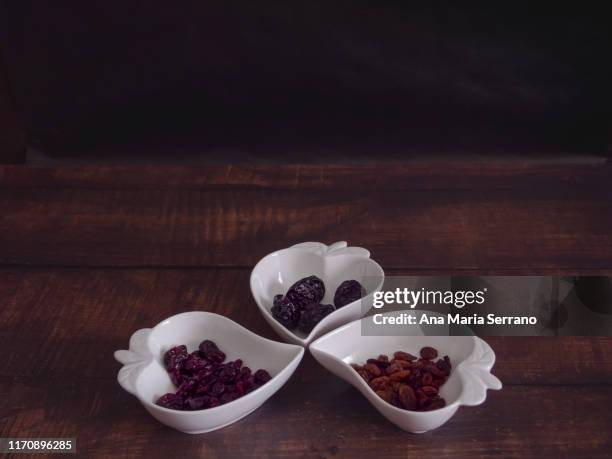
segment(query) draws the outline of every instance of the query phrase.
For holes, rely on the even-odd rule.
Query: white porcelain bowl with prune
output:
[[[251,292],[263,316],[280,337],[287,342],[306,346],[315,339],[327,332],[363,316],[368,309],[362,305],[371,304],[373,294],[381,289],[384,282],[384,272],[380,265],[370,258],[370,251],[360,247],[350,247],[345,240],[328,245],[318,242],[305,242],[267,255],[258,262],[251,273],[250,282]]]

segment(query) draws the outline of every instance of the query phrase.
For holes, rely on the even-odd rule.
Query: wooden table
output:
[[[484,405],[461,409],[449,423],[429,434],[407,435],[381,417],[352,387],[325,371],[307,354],[291,380],[261,408],[238,423],[210,434],[193,436],[178,433],[157,423],[115,380],[119,365],[112,359],[113,350],[124,348],[131,333],[178,312],[198,309],[221,313],[268,338],[277,338],[256,309],[248,287],[249,272],[258,259],[273,250],[310,239],[330,243],[341,239],[368,248],[389,274],[610,274],[612,270],[612,167],[608,165],[547,166],[515,163],[491,165],[437,165],[349,166],[89,167],[46,169],[11,166],[0,167],[0,347],[4,357],[0,372],[0,424],[2,436],[77,437],[77,451],[90,457],[264,456],[280,457],[609,457],[612,445],[612,338],[603,337],[547,338],[487,338],[499,357],[493,372],[505,383],[503,391],[490,393]]]

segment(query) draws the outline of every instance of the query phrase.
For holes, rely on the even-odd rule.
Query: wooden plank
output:
[[[435,431],[419,435],[405,433],[388,422],[354,389],[329,373],[313,378],[303,375],[310,368],[302,365],[285,386],[258,410],[237,423],[215,432],[201,435],[182,434],[165,427],[153,420],[133,397],[122,391],[116,382],[108,379],[98,381],[74,379],[16,384],[7,377],[0,378],[0,417],[2,437],[76,437],[78,454],[89,457],[173,457],[179,452],[181,456],[229,457],[377,457],[433,457],[448,458],[547,457],[598,458],[608,457],[612,442],[612,414],[609,409],[612,399],[612,386],[570,387],[505,387],[501,392],[490,392],[485,403],[477,407],[464,407],[445,425]]]
[[[0,270],[0,293],[3,303],[0,313],[0,346],[3,350],[4,363],[0,368],[0,376],[20,378],[26,381],[54,379],[62,380],[76,378],[103,379],[116,373],[118,366],[111,358],[114,351],[126,347],[130,335],[139,328],[150,327],[176,313],[192,310],[205,310],[222,314],[265,337],[279,339],[261,316],[251,296],[248,282],[250,271],[245,269],[171,270],[81,270],[36,269],[32,270]],[[612,337],[533,337],[489,337],[489,341],[498,356],[494,371],[505,384],[609,384],[612,371]],[[317,364],[304,362],[311,373],[317,374]]]
[[[423,163],[380,163],[364,165],[268,165],[152,166],[106,165],[35,168],[18,166],[0,166],[0,188],[66,188],[89,189],[263,189],[315,190],[353,190],[374,189],[378,190],[495,189],[525,189],[559,187],[606,189],[612,179],[612,164],[602,162],[570,164],[542,163],[534,161],[449,162],[436,161]]]
[[[9,84],[7,72],[3,58],[0,54],[0,160],[0,164],[24,164],[26,156],[26,135],[22,119],[15,106],[15,98]]]
[[[141,190],[13,189],[0,191],[0,264],[33,265],[124,266],[252,266],[267,253],[302,241],[317,240],[329,243],[342,240],[370,249],[373,257],[385,268],[426,269],[502,269],[507,268],[540,269],[609,269],[612,265],[612,200],[607,192],[555,188],[543,190],[456,190],[452,193],[442,190],[390,192],[359,190],[352,191],[200,190]]]

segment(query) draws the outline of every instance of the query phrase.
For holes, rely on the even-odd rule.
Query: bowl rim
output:
[[[306,347],[314,341],[314,336],[319,332],[318,328],[322,321],[316,324],[310,332],[303,338],[297,335],[294,331],[289,329],[272,317],[271,311],[265,308],[257,299],[254,293],[253,285],[257,269],[261,264],[269,258],[280,255],[285,252],[296,251],[305,251],[309,250],[308,245],[316,245],[329,251],[333,251],[344,248],[349,249],[355,248],[362,253],[348,253],[344,256],[366,259],[373,264],[379,271],[381,275],[378,285],[371,291],[361,298],[345,305],[341,307],[344,308],[361,301],[364,297],[374,293],[383,287],[385,279],[385,274],[384,270],[380,264],[370,257],[370,252],[362,247],[352,246],[348,246],[347,241],[339,241],[329,245],[319,242],[308,241],[310,242],[298,243],[286,248],[276,250],[264,256],[256,263],[251,272],[249,279],[249,283],[252,295],[261,313],[275,321],[275,324],[281,327],[302,346]],[[323,318],[332,317],[337,311],[341,311],[334,306],[334,311]],[[367,253],[367,257],[363,255]],[[321,256],[326,256],[322,253]]]
[[[135,392],[136,398],[144,405],[157,411],[179,415],[188,416],[194,416],[204,413],[214,413],[231,406],[236,402],[257,396],[270,383],[281,376],[285,371],[295,363],[299,364],[304,354],[304,348],[296,344],[275,341],[264,337],[257,334],[225,316],[216,313],[205,311],[187,311],[175,314],[161,321],[150,329],[150,333],[147,339],[147,348],[151,336],[155,330],[162,326],[168,321],[174,318],[187,315],[202,315],[213,318],[215,320],[224,320],[237,327],[240,331],[252,336],[257,339],[285,347],[297,348],[297,354],[275,375],[263,385],[239,398],[232,401],[215,407],[196,410],[176,410],[160,406],[143,397],[137,389]],[[156,362],[155,356],[151,353],[152,360],[145,366],[160,362]],[[162,369],[165,370],[162,365]]]
[[[453,402],[442,407],[433,410],[423,411],[406,410],[395,406],[379,397],[371,387],[361,378],[353,367],[337,356],[329,353],[320,349],[321,342],[336,334],[341,332],[366,318],[365,317],[350,322],[327,333],[318,338],[309,345],[309,351],[314,355],[317,351],[323,353],[337,363],[349,368],[356,375],[361,387],[366,388],[370,396],[374,398],[378,404],[393,412],[407,416],[425,417],[430,414],[453,410],[463,406],[470,406],[462,403],[462,397],[465,387],[463,387],[460,394]],[[462,335],[460,336],[441,336],[448,338],[470,338],[475,344],[480,338],[474,335]],[[462,361],[452,368],[451,373],[457,370],[463,361]],[[462,384],[464,386],[464,382],[461,374],[458,374]],[[494,357],[495,357],[494,351],[491,349]],[[413,337],[406,334],[406,337]],[[371,400],[368,401],[375,403]]]

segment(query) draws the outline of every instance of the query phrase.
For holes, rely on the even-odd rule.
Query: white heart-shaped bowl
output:
[[[282,387],[297,367],[303,356],[304,351],[302,347],[273,341],[259,336],[227,318],[217,314],[199,311],[178,314],[163,321],[151,329],[142,329],[135,332],[130,339],[129,350],[117,350],[113,356],[123,365],[118,374],[118,382],[127,391],[136,396],[148,412],[161,423],[181,431],[194,434],[212,431],[228,425],[251,413]],[[200,342],[210,338],[226,355],[228,360],[240,359],[253,370],[266,369],[273,378],[262,386],[238,399],[217,407],[195,411],[179,411],[158,406],[154,402],[162,395],[169,392],[175,393],[176,389],[164,367],[163,358],[165,351],[177,345],[185,344],[190,352],[197,349]]]
[[[370,252],[360,247],[348,247],[344,240],[328,246],[319,242],[305,242],[267,255],[258,262],[251,273],[250,284],[252,294],[264,318],[284,341],[305,346],[318,337],[331,330],[363,316],[361,301],[367,301],[371,304],[370,296],[381,289],[384,281],[384,272],[378,263],[370,258]],[[343,281],[353,279],[361,282],[367,293],[365,297],[340,308],[325,317],[307,334],[294,330],[287,329],[272,316],[273,297],[278,294],[285,294],[292,284],[303,278],[314,275],[323,280],[326,289],[322,304],[333,304],[333,299],[336,289]]]
[[[423,336],[414,326],[413,336],[362,336],[361,331],[361,320],[370,320],[366,318],[349,323],[323,336],[311,344],[309,348],[315,359],[328,370],[356,387],[380,413],[403,430],[414,433],[421,433],[437,428],[449,420],[461,405],[472,406],[484,403],[487,389],[499,390],[502,386],[501,381],[490,372],[495,360],[495,354],[486,342],[476,336]],[[383,354],[391,355],[399,350],[417,355],[423,346],[430,346],[436,348],[441,356],[448,355],[451,361],[452,369],[449,379],[440,389],[440,395],[448,402],[444,408],[423,412],[410,411],[398,408],[382,400],[368,385],[351,366],[352,363],[363,364],[370,358]]]

